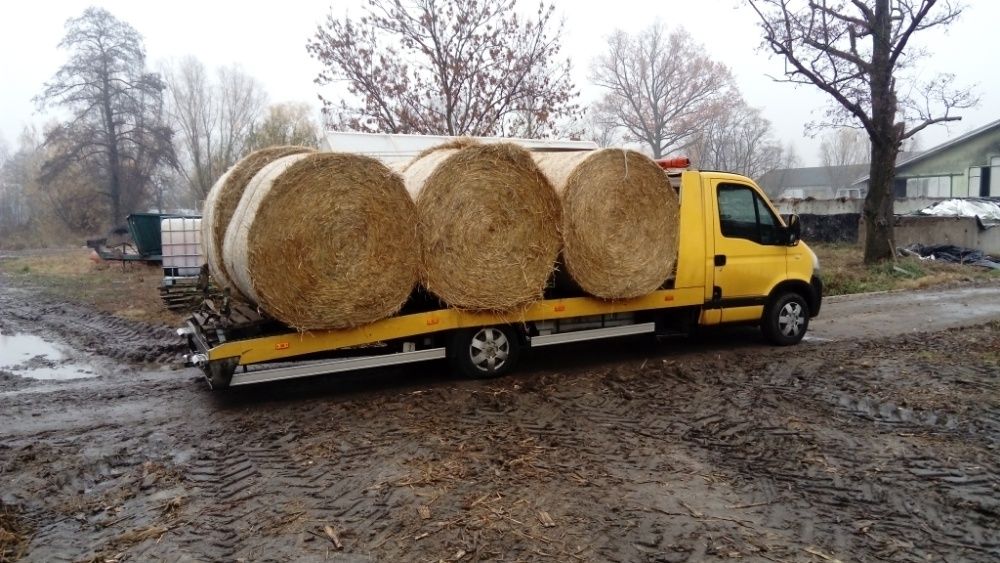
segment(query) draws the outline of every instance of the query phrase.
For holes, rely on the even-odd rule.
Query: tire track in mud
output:
[[[488,382],[423,381],[385,388],[374,373],[371,386],[309,383],[212,394],[189,372],[109,379],[96,386],[0,396],[0,450],[0,481],[12,484],[37,531],[28,560],[76,560],[93,556],[126,560],[323,560],[330,554],[348,560],[494,560],[716,561],[740,557],[797,561],[821,560],[814,552],[849,560],[993,559],[997,554],[997,439],[1000,390],[990,368],[960,358],[972,349],[959,333],[931,334],[939,343],[928,352],[926,336],[777,351],[767,349],[678,354],[645,354],[615,363],[548,369]],[[86,331],[94,319],[59,321],[73,311],[43,312],[45,330]],[[996,333],[981,327],[968,334],[985,346],[997,341]],[[323,528],[335,529],[344,549],[337,550]]]
[[[750,390],[733,394],[736,408],[696,420],[684,439],[707,449],[712,460],[749,480],[772,480],[782,489],[795,492],[792,501],[810,508],[788,512],[786,505],[774,514],[774,519],[801,522],[801,539],[807,543],[818,542],[841,554],[868,553],[875,557],[917,561],[935,558],[990,561],[1000,556],[1000,513],[997,509],[996,491],[1000,489],[1000,476],[992,448],[1000,429],[970,408],[965,414],[899,406],[900,395],[893,401],[879,400],[875,394],[882,393],[880,375],[895,375],[891,370],[885,374],[863,369],[848,377],[826,379],[823,385],[804,389],[793,375],[772,364],[758,378],[749,378]],[[998,389],[991,368],[960,369],[961,378],[977,377],[986,388]],[[945,457],[928,457],[924,452],[946,446],[967,461],[964,468]],[[816,423],[825,419],[838,422],[836,431]],[[831,365],[816,365],[813,373],[831,373]],[[863,357],[871,357],[872,347],[860,346]],[[801,414],[804,409],[819,415],[806,420]],[[854,521],[845,534],[842,518]],[[945,395],[954,399],[963,395],[952,392]],[[762,502],[773,502],[765,495]],[[787,383],[774,385],[783,378]]]
[[[120,318],[82,306],[32,294],[28,290],[16,288],[6,288],[0,295],[0,330],[11,331],[23,331],[44,336],[55,336],[71,345],[78,350],[129,363],[155,363],[164,364],[177,362],[186,345],[172,328],[148,324],[137,321]]]

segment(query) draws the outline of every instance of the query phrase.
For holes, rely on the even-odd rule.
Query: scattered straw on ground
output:
[[[29,543],[30,527],[24,520],[18,510],[0,501],[0,562],[15,561],[23,556]]]

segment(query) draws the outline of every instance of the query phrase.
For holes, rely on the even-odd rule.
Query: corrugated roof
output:
[[[869,168],[868,164],[849,165],[828,167],[824,166],[818,167],[793,168],[777,169],[770,171],[759,178],[757,183],[768,190],[778,190],[786,188],[831,187],[837,179],[846,178],[851,180],[865,173]]]

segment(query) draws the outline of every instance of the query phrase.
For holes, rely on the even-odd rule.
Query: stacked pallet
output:
[[[206,201],[203,226],[209,268],[215,283],[281,322],[301,330],[350,328],[396,314],[419,285],[447,306],[471,310],[515,312],[541,298],[560,261],[582,291],[604,299],[634,298],[659,288],[672,273],[677,251],[677,196],[661,169],[650,159],[634,151],[613,149],[564,153],[532,153],[512,143],[483,144],[462,140],[431,149],[392,169],[369,157],[340,153],[320,153],[297,147],[278,147],[255,153],[238,163],[218,181]]]

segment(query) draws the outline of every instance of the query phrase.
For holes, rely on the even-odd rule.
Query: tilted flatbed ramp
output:
[[[244,373],[235,373],[231,384],[235,385],[428,360],[445,357],[445,349],[439,346],[418,350],[414,347],[405,347],[401,352],[378,354],[376,349],[371,349],[375,355],[334,359],[300,365],[268,367],[247,371],[248,366],[284,361],[356,348],[462,329],[502,325],[521,325],[542,321],[551,321],[703,305],[705,299],[702,288],[682,288],[655,291],[639,298],[607,301],[589,297],[558,298],[539,301],[519,311],[501,314],[472,312],[449,308],[397,316],[350,329],[298,332],[287,332],[237,340],[226,340],[213,346],[208,344],[204,329],[192,322],[182,332],[190,339],[194,353],[188,360],[204,368],[221,363],[228,364],[229,369],[244,368]],[[537,346],[650,332],[654,330],[654,323],[639,323],[563,333],[534,336],[530,343]]]

